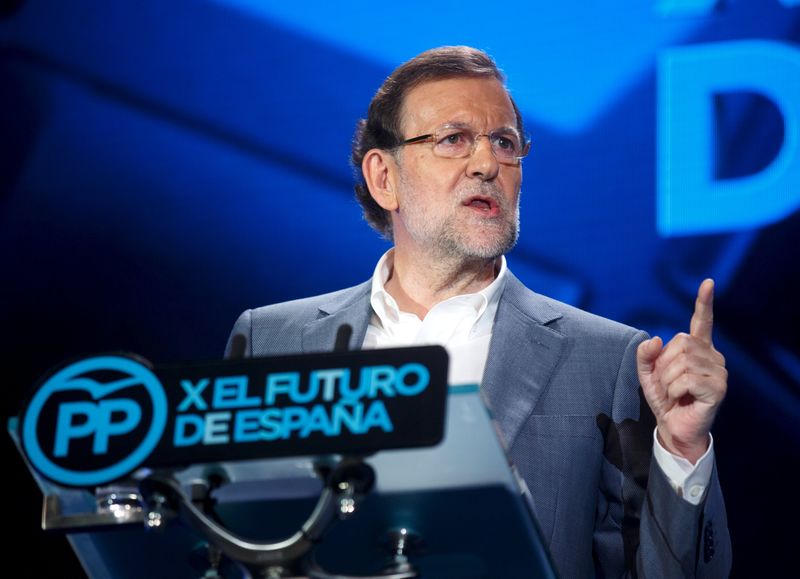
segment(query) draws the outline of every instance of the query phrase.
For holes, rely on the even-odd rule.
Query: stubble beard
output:
[[[431,197],[414,189],[401,173],[400,186],[404,192],[405,206],[401,211],[405,227],[409,235],[419,246],[424,247],[442,260],[459,262],[478,259],[483,260],[493,259],[510,251],[516,244],[519,234],[519,195],[513,207],[493,182],[482,182],[478,185],[458,192],[454,197],[451,210],[442,216],[429,210],[425,200]],[[463,206],[464,201],[476,195],[490,197],[496,202],[500,210],[500,215],[494,218],[485,218]]]

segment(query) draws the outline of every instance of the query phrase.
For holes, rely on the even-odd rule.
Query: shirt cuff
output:
[[[675,455],[666,450],[659,442],[656,434],[657,428],[653,435],[654,439],[653,452],[657,463],[678,495],[691,504],[698,505],[702,500],[710,481],[714,463],[713,436],[709,435],[709,447],[702,457],[694,465],[686,459]]]

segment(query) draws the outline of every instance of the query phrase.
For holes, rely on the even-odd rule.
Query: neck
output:
[[[383,288],[396,300],[401,311],[412,313],[423,319],[435,305],[454,296],[477,292],[490,285],[495,278],[500,266],[500,258],[466,258],[462,256],[455,258],[427,258],[423,256],[411,256],[395,248],[393,269]]]

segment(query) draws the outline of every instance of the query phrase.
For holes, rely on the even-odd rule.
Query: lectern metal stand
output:
[[[538,528],[527,491],[508,460],[477,386],[449,387],[446,432],[443,443],[431,448],[381,451],[367,456],[314,456],[195,465],[181,470],[139,470],[126,480],[91,491],[57,487],[30,469],[44,496],[43,528],[65,532],[89,577],[137,578],[142,577],[198,578],[231,577],[385,578],[555,578],[555,573]],[[17,420],[9,421],[10,432],[19,445]]]

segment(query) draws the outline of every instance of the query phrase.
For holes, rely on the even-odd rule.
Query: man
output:
[[[521,115],[504,86],[502,75],[486,53],[467,47],[446,47],[427,51],[399,67],[377,92],[354,138],[352,161],[362,178],[355,190],[368,222],[395,245],[379,262],[370,282],[335,293],[246,311],[231,333],[246,336],[249,356],[330,350],[341,323],[354,327],[350,348],[375,348],[427,343],[444,344],[451,357],[450,383],[479,383],[497,421],[510,456],[531,491],[537,517],[561,576],[721,577],[729,574],[730,548],[724,506],[715,471],[709,430],[726,390],[725,362],[711,341],[713,282],[707,279],[699,289],[690,333],[677,335],[664,347],[660,339],[530,292],[509,272],[503,255],[517,242],[522,159],[528,151]]]

